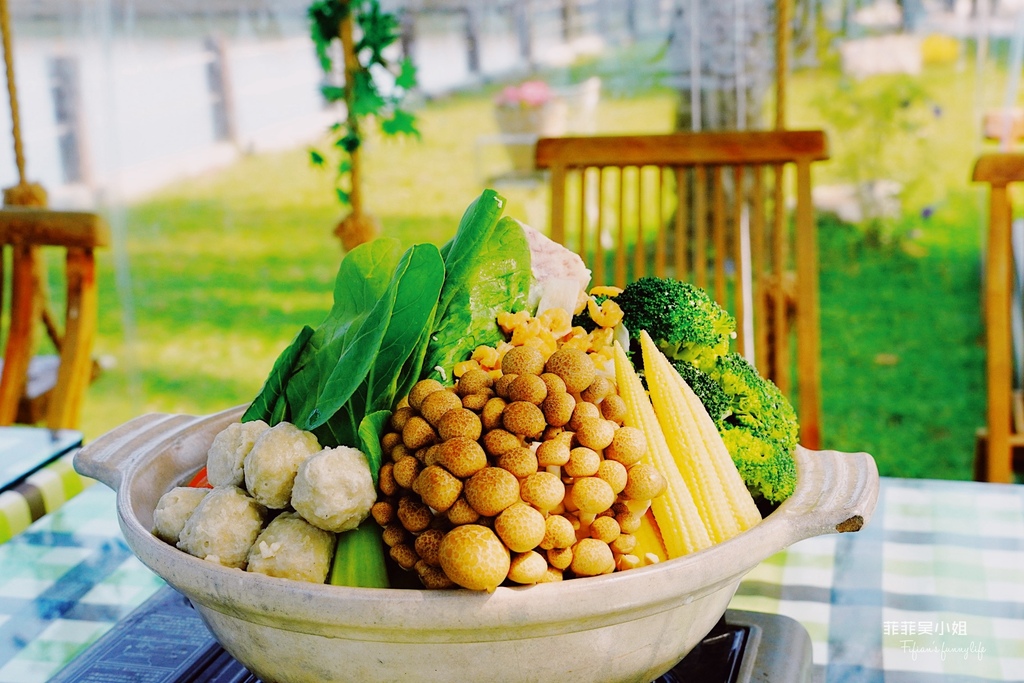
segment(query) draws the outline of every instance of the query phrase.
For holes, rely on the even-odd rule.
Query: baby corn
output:
[[[669,558],[659,529],[653,517],[653,512],[649,509],[641,518],[640,527],[634,534],[637,544],[633,552],[648,564],[652,563],[652,560],[663,561]]]
[[[666,492],[652,500],[651,507],[660,530],[669,558],[679,557],[709,547],[712,542],[697,509],[693,498],[674,460],[652,405],[645,392],[641,381],[620,345],[615,342],[615,371],[619,393],[627,407],[626,424],[642,430],[646,437],[648,449],[643,460],[652,464],[660,471],[667,483]]]
[[[692,494],[700,515],[713,542],[721,542],[760,522],[760,515],[728,452],[716,427],[699,399],[675,370],[647,333],[641,332],[641,343],[645,370],[655,413],[662,427],[675,462]]]

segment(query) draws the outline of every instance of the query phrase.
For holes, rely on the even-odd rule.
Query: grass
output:
[[[341,213],[333,201],[328,174],[310,169],[304,149],[247,157],[229,168],[176,184],[152,198],[112,215],[119,245],[101,256],[101,315],[97,351],[116,362],[90,389],[82,425],[91,439],[134,416],[151,411],[204,414],[249,401],[256,392],[276,356],[302,324],[318,324],[329,306],[333,279],[342,254],[332,230]],[[973,142],[974,114],[962,93],[973,91],[973,71],[950,66],[928,71],[920,82],[929,102],[944,112],[926,123],[925,159],[911,156],[914,172],[904,215],[893,228],[912,237],[900,246],[870,246],[859,229],[825,217],[821,232],[822,343],[825,447],[872,452],[883,475],[969,479],[974,430],[983,420],[983,356],[979,302],[980,197],[967,181],[978,145]],[[429,103],[419,112],[422,140],[371,140],[366,149],[366,201],[390,234],[405,242],[445,242],[454,232],[461,212],[486,184],[477,137],[495,132],[487,93],[457,96]],[[597,126],[600,132],[668,132],[673,122],[674,94],[652,89],[626,97],[604,97]],[[792,127],[829,125],[813,104],[814,94],[836,87],[836,75],[825,70],[797,75],[792,84]],[[507,214],[541,225],[547,205],[543,190],[511,184],[498,189],[510,199]],[[830,130],[834,160],[857,152],[856,141]],[[822,163],[814,179],[820,183],[842,180],[841,162]],[[923,147],[896,140],[890,143],[908,154]],[[920,217],[923,206],[933,207],[930,219]]]

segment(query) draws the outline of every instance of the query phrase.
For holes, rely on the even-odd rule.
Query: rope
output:
[[[19,185],[26,184],[24,150],[21,136],[20,117],[14,73],[14,64],[8,0],[0,0],[0,34],[2,38],[8,92],[11,112],[15,159],[18,172]]]
[[[26,178],[26,165],[21,130],[20,112],[14,74],[14,58],[11,33],[11,23],[8,0],[0,0],[0,36],[2,40],[8,92],[9,97],[15,160],[18,174],[18,184],[3,190],[4,205],[43,207],[47,205],[47,195],[42,185],[28,182]]]

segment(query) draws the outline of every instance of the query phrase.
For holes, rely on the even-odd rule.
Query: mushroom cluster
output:
[[[380,470],[378,499],[370,513],[382,527],[391,558],[404,569],[414,571],[426,588],[460,587],[491,591],[504,583],[528,584],[601,574],[632,568],[652,560],[635,555],[636,532],[650,500],[663,492],[666,482],[654,466],[642,460],[647,448],[643,431],[622,424],[626,408],[611,379],[600,373],[590,355],[574,345],[563,344],[547,355],[539,346],[526,344],[503,349],[498,372],[471,367],[462,372],[453,388],[431,379],[419,381],[396,409],[380,444],[388,459]]]

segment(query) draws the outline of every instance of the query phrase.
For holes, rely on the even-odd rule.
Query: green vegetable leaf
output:
[[[373,480],[376,486],[380,468],[384,461],[385,455],[381,446],[380,440],[383,435],[385,427],[392,414],[391,410],[381,410],[367,414],[360,422],[358,429],[358,438],[361,452],[366,456]]]
[[[422,330],[417,341],[416,350],[405,363],[399,375],[399,384],[396,389],[395,396],[400,397],[407,396],[415,383],[419,381],[436,317],[437,310],[436,305],[429,320]]]
[[[465,359],[479,344],[495,344],[503,338],[495,320],[498,312],[525,308],[531,276],[529,247],[521,226],[511,218],[499,220],[505,200],[493,190],[488,189],[465,211],[456,235],[442,250],[447,273],[421,375],[451,384],[450,372],[454,363]]]
[[[332,436],[345,445],[357,441],[357,428],[364,415],[391,408],[395,400],[403,369],[410,357],[422,356],[421,346],[426,342],[421,332],[430,325],[444,280],[444,267],[436,245],[422,244],[409,248],[397,267],[388,292],[379,304],[388,307],[380,324],[386,329],[366,377],[344,402],[335,406],[334,399],[347,391],[349,376],[340,374],[341,363],[335,369],[323,392],[331,399],[318,402],[317,408],[329,424]],[[368,326],[377,316],[376,310],[365,322]],[[312,422],[309,428],[320,427]]]
[[[363,324],[388,289],[392,275],[400,257],[401,244],[396,239],[382,238],[359,246],[349,252],[341,263],[335,283],[333,306],[324,321],[314,332],[302,353],[285,388],[285,396],[291,411],[293,422],[299,426],[308,418],[343,353],[357,341]],[[358,377],[357,385],[368,371],[368,364]]]
[[[282,420],[277,413],[282,410],[284,404],[280,400],[284,392],[284,386],[299,358],[315,330],[308,326],[304,326],[296,336],[292,342],[280,355],[273,366],[269,375],[259,393],[242,416],[241,422],[263,420],[272,426]],[[280,402],[282,408],[276,408]]]
[[[410,248],[407,259],[403,259],[396,271],[397,293],[385,334],[374,366],[368,378],[368,413],[384,409],[390,409],[396,398],[395,394],[399,380],[399,373],[408,359],[418,351],[417,346],[422,336],[422,331],[432,322],[445,278],[445,269],[438,248],[431,244],[421,244]]]

